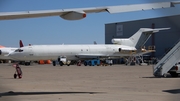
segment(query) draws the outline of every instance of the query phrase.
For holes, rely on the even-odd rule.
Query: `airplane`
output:
[[[6,56],[10,53],[13,52],[19,48],[17,47],[10,47],[0,46],[0,61],[1,59],[3,63],[7,60],[11,60],[12,58]],[[21,40],[19,42],[20,47],[23,47],[23,44]]]
[[[6,55],[10,53],[11,52],[15,51],[15,50],[19,48],[12,47],[8,47],[0,46],[0,55]],[[20,47],[23,47],[24,46],[21,40],[19,42]]]
[[[12,52],[13,52],[19,48],[15,47],[8,47],[0,46],[0,58],[1,62],[5,63],[7,59],[8,60],[14,60],[11,58],[6,56],[9,54]],[[26,65],[26,66],[30,65],[31,62],[29,61],[18,61],[20,65],[21,64]],[[19,47],[24,47],[22,40],[19,40]],[[49,64],[49,60],[47,60],[48,65]],[[30,43],[29,45],[31,45]]]
[[[0,46],[0,58],[1,62],[5,63],[6,59],[7,60],[13,59],[12,58],[5,56],[7,55],[12,52],[13,52],[17,49],[19,48],[11,47]]]
[[[66,61],[68,66],[70,65],[70,61],[74,60],[97,59],[114,58],[126,56],[130,56],[134,54],[138,54],[142,52],[144,52],[145,51],[140,49],[140,48],[149,38],[152,34],[160,31],[161,30],[166,30],[171,28],[159,28],[155,29],[147,28],[140,28],[136,33],[129,38],[125,39],[122,39],[118,40],[118,44],[107,44],[99,45],[101,44],[73,45],[37,45],[25,46],[18,49],[13,52],[12,52],[7,56],[12,58],[15,60],[31,61],[42,60],[52,60],[55,67],[56,63],[56,60],[59,60],[58,61],[61,66],[65,64],[60,60],[62,60],[66,59]]]
[[[13,52],[19,48],[17,47],[8,47],[0,46],[0,57],[1,63],[4,63],[8,60],[14,60],[11,58],[6,56],[9,54],[12,52]],[[30,62],[29,61],[19,61],[22,63],[23,62],[23,64],[28,65],[30,65]],[[19,43],[19,47],[24,47],[23,42],[22,44],[22,40],[20,40]]]
[[[10,20],[14,19],[31,18],[42,17],[55,16],[59,16],[64,19],[67,20],[79,20],[85,18],[87,16],[86,13],[94,13],[107,12],[111,14],[116,13],[130,12],[135,11],[156,10],[155,9],[175,7],[175,4],[180,4],[180,1],[173,1],[169,2],[160,2],[152,3],[142,4],[124,5],[113,6],[99,7],[81,8],[67,9],[49,10],[31,11],[12,12],[0,12],[0,20]]]

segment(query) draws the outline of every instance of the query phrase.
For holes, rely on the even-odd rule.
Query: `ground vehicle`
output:
[[[180,74],[180,62],[177,63],[167,72],[170,73],[172,77],[178,77],[178,74]]]
[[[151,63],[151,56],[150,55],[143,55],[143,56],[141,56],[141,59],[139,60],[141,64],[142,62],[147,63],[148,66]],[[143,59],[141,60],[141,59]],[[143,61],[142,61],[143,60]]]
[[[84,66],[90,65],[88,66],[93,66],[97,65],[98,67],[100,64],[100,60],[98,59],[94,59],[90,60],[85,60],[84,62]]]

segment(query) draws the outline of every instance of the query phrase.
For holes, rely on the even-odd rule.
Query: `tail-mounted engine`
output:
[[[134,49],[130,50],[132,49],[127,49],[119,48],[119,52],[125,54],[135,54],[137,50]]]

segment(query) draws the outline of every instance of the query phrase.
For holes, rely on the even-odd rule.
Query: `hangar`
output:
[[[157,33],[152,35],[148,41],[146,42],[145,46],[155,46],[156,48],[156,52],[154,53],[148,54],[151,55],[153,57],[162,58],[175,44],[179,41],[180,35],[180,15],[174,15],[170,16],[162,17],[147,19],[133,21],[119,22],[115,23],[111,23],[105,24],[105,44],[112,44],[111,39],[114,38],[127,38],[131,36],[139,30],[139,28],[165,28],[170,27],[171,29],[169,30],[161,31]]]

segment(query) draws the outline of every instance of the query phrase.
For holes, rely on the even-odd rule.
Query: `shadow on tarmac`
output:
[[[163,90],[163,92],[165,92],[173,94],[180,94],[180,89],[172,89],[170,90]]]
[[[143,78],[180,78],[180,77],[173,77],[170,75],[165,76],[167,77],[157,77],[153,76],[145,77],[140,77]]]
[[[139,77],[142,78],[161,78],[159,77],[150,76],[148,77]]]
[[[25,95],[38,95],[51,94],[96,94],[105,93],[103,92],[16,92],[10,91],[8,92],[0,93],[0,97],[7,96],[12,96]]]
[[[174,77],[170,76],[164,77],[157,77],[151,76],[149,77],[140,77],[143,78],[180,78],[178,77]]]

